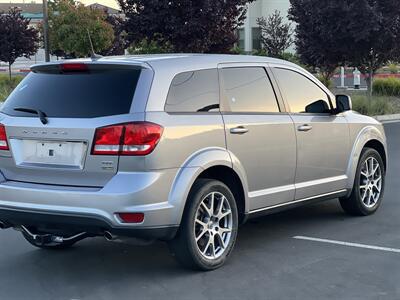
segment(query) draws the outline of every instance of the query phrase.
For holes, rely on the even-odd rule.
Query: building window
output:
[[[242,29],[238,29],[238,47],[243,50],[245,50],[245,32],[244,28],[240,28]]]
[[[259,27],[253,27],[252,30],[252,44],[253,50],[260,50],[261,48],[261,28]]]

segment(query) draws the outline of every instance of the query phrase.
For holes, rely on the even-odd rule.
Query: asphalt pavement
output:
[[[108,242],[101,238],[86,239],[67,251],[52,251],[35,249],[26,242],[20,234],[10,229],[0,232],[0,299],[41,299],[237,299],[400,299],[400,201],[398,196],[400,191],[400,122],[385,125],[389,146],[389,167],[384,201],[379,211],[371,217],[349,217],[343,213],[336,200],[304,207],[254,220],[241,227],[235,249],[229,262],[221,269],[206,273],[193,272],[181,268],[170,255],[164,242],[147,246],[134,246],[122,243]]]

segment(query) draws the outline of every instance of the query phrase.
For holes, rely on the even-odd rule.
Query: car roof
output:
[[[215,68],[220,64],[229,63],[273,63],[287,65],[294,67],[298,67],[297,65],[283,60],[263,56],[241,55],[209,54],[172,54],[168,53],[166,54],[134,55],[114,56],[102,57],[94,59],[86,58],[80,59],[66,60],[49,63],[52,64],[56,64],[68,62],[99,63],[117,63],[147,66],[149,66],[155,70],[165,68],[172,68],[176,70],[180,68],[188,70]],[[46,64],[38,64],[34,66],[36,67],[42,66]]]
[[[168,64],[173,65],[185,65],[185,67],[196,67],[201,64],[209,66],[210,68],[219,66],[217,64],[230,63],[269,63],[292,64],[286,61],[263,56],[241,55],[212,54],[152,54],[150,55],[137,55],[117,56],[100,58],[99,61],[110,61],[139,62],[144,62],[156,68],[161,65],[164,66]]]

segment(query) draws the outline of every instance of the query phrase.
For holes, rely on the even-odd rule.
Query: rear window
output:
[[[20,116],[35,117],[37,116],[24,112],[15,111],[14,108],[20,107],[41,110],[49,117],[62,117],[88,118],[124,114],[129,113],[140,73],[139,69],[128,68],[120,69],[103,69],[98,68],[83,72],[78,72],[62,74],[58,72],[32,72],[22,81],[8,98],[1,110],[3,113],[14,116]]]

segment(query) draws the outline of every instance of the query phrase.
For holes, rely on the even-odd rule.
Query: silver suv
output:
[[[380,205],[384,190],[387,157],[385,136],[383,126],[373,119],[351,111],[351,99],[343,95],[335,96],[307,71],[289,62],[262,57],[217,55],[167,55],[120,57],[66,61],[33,66],[31,73],[20,83],[0,110],[0,224],[2,228],[13,228],[21,232],[28,242],[37,247],[59,249],[68,247],[85,237],[102,236],[109,240],[129,237],[148,241],[157,239],[167,241],[176,257],[184,266],[205,270],[217,269],[224,263],[234,247],[239,225],[250,218],[318,200],[338,198],[344,210],[354,215],[368,215],[374,213]]]

